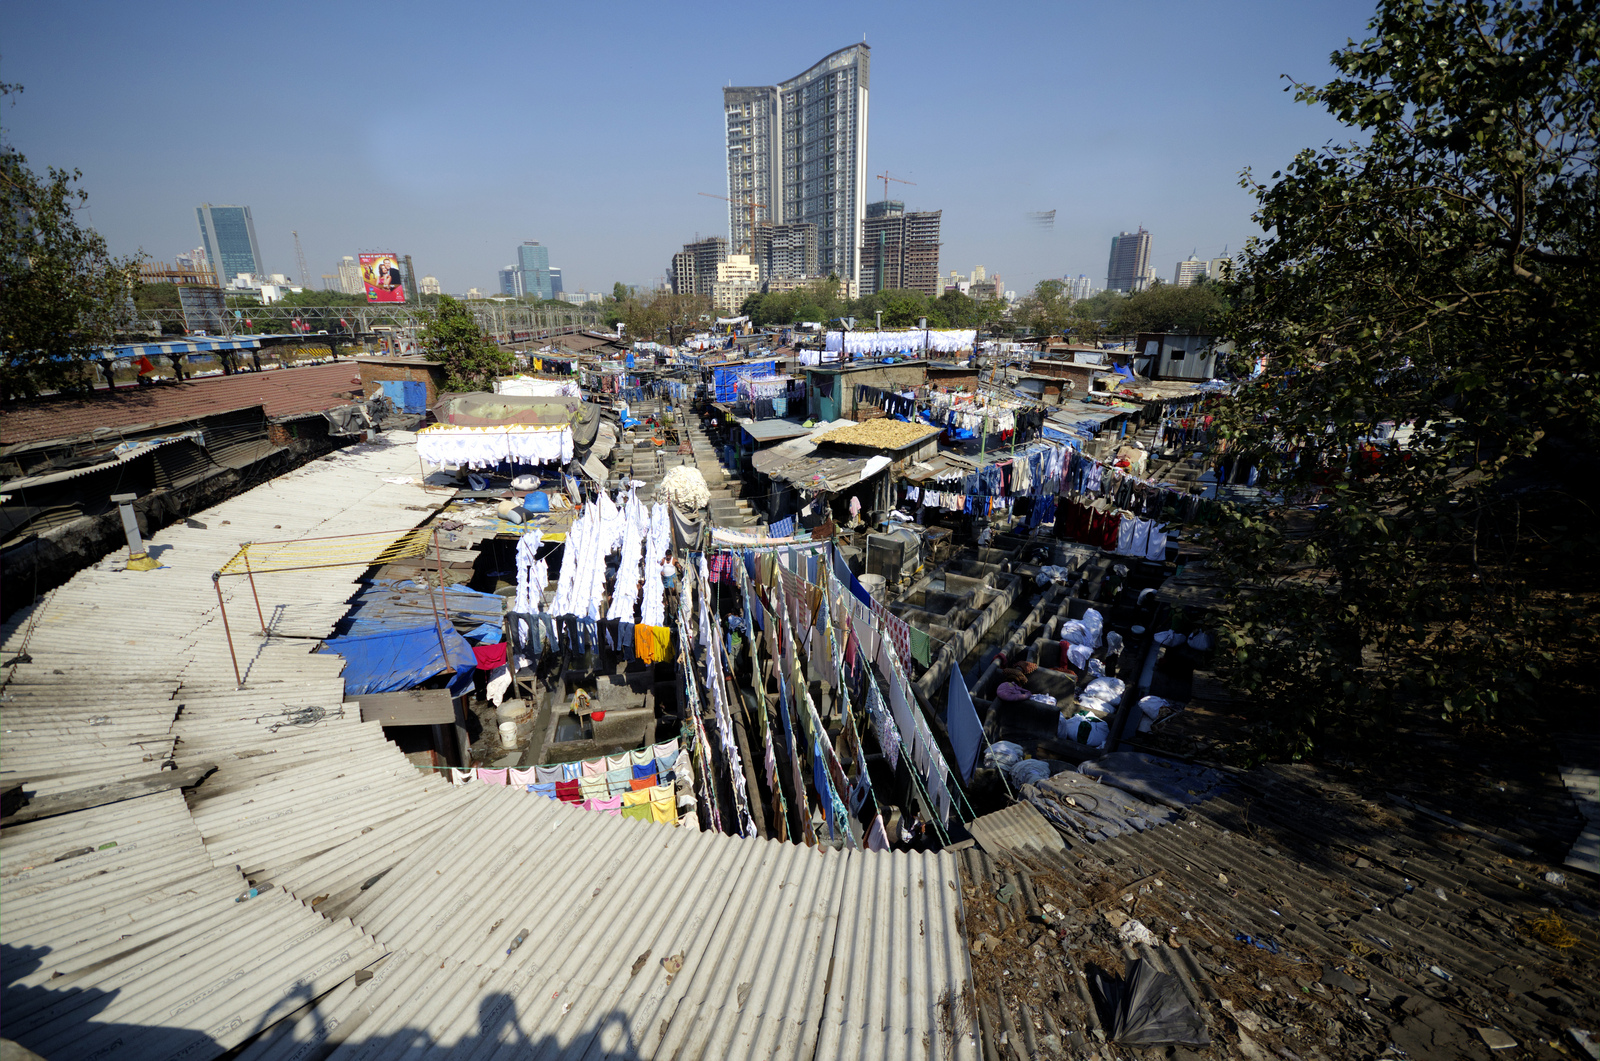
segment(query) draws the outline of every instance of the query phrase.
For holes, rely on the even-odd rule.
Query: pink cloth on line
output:
[[[479,781],[488,784],[505,786],[507,782],[507,769],[490,769],[481,767],[476,769],[476,774]]]
[[[585,809],[593,811],[601,811],[620,818],[622,795],[611,798],[605,799],[593,799],[585,801],[582,805]]]
[[[508,779],[510,784],[519,786],[536,783],[537,779],[533,768],[522,770],[508,767]]]
[[[581,776],[585,777],[604,776],[607,770],[604,758],[590,760],[584,760],[581,764]]]

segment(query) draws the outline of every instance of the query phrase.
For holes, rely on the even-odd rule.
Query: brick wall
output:
[[[426,404],[431,408],[438,400],[443,378],[443,367],[426,364],[405,364],[389,362],[361,361],[359,373],[364,394],[369,398],[382,391],[380,383],[396,381],[422,382],[427,386]]]

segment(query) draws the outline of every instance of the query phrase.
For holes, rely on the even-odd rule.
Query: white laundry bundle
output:
[[[1081,645],[1093,651],[1094,643],[1090,631],[1082,621],[1069,619],[1063,622],[1060,633],[1059,639],[1077,645]],[[1085,659],[1089,653],[1085,653]]]
[[[1102,635],[1104,627],[1104,620],[1102,614],[1094,608],[1087,608],[1082,621],[1090,636],[1090,644],[1099,647],[1102,643]]]
[[[1090,682],[1079,695],[1079,702],[1098,701],[1114,708],[1125,692],[1125,683],[1120,679],[1109,677],[1099,677]]]
[[[1062,716],[1058,724],[1057,739],[1068,740],[1095,748],[1103,747],[1109,736],[1109,725],[1103,720],[1092,715],[1080,713],[1072,716]]]
[[[701,472],[697,468],[681,465],[668,470],[657,485],[657,495],[684,510],[694,512],[704,507],[710,500],[709,489]]]

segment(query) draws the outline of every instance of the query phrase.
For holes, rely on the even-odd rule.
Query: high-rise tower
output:
[[[817,226],[817,269],[821,275],[837,274],[843,281],[857,282],[866,196],[868,89],[870,80],[870,47],[861,42],[832,53],[801,74],[775,86],[724,88],[728,179],[730,248],[741,253],[757,246],[749,231],[751,199],[758,203],[755,223],[807,223]]]
[[[1107,272],[1107,289],[1126,293],[1141,290],[1147,286],[1151,235],[1141,227],[1134,233],[1123,231],[1112,240]]]
[[[197,208],[197,217],[203,248],[217,275],[219,284],[225,287],[241,272],[259,276],[264,273],[249,206],[203,204]]]

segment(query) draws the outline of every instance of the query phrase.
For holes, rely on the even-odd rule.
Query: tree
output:
[[[957,290],[948,290],[933,300],[930,309],[930,321],[937,319],[942,327],[970,329],[982,329],[1002,319],[1006,311],[1006,303],[1001,299],[975,299]]]
[[[178,287],[175,283],[156,283],[152,284],[137,284],[132,292],[137,321],[158,321],[160,325],[159,334],[182,335],[186,333],[182,315]]]
[[[137,269],[137,260],[112,257],[99,234],[78,224],[74,211],[87,202],[87,193],[76,186],[82,172],[50,167],[42,180],[33,172],[0,130],[0,391],[4,397],[33,396],[45,389],[76,389],[93,387],[95,353],[112,340],[118,321],[125,317]],[[20,91],[20,86],[0,85],[0,98]]]
[[[1257,196],[1256,220],[1265,235],[1251,242],[1229,291],[1241,375],[1263,356],[1267,369],[1220,411],[1226,461],[1256,467],[1276,500],[1230,509],[1211,535],[1215,563],[1236,587],[1224,631],[1231,679],[1270,707],[1274,751],[1304,753],[1326,730],[1405,708],[1476,719],[1530,700],[1547,670],[1551,644],[1559,639],[1594,664],[1593,620],[1561,596],[1595,590],[1597,540],[1589,497],[1600,430],[1596,353],[1600,219],[1595,143],[1600,129],[1600,46],[1592,6],[1569,0],[1530,5],[1488,0],[1381,0],[1367,39],[1332,56],[1341,78],[1296,92],[1362,134],[1356,142],[1303,152],[1264,185],[1242,178]],[[1382,442],[1392,424],[1408,439]]]
[[[488,339],[465,304],[449,296],[440,295],[437,306],[417,338],[427,346],[426,359],[446,366],[446,388],[455,391],[488,390],[497,376],[510,372],[514,365],[514,356]]]
[[[622,306],[622,320],[630,337],[643,341],[654,341],[664,338],[668,344],[674,344],[704,326],[704,320],[712,311],[710,300],[704,296],[686,293],[660,292],[647,302],[631,297]]]
[[[1036,336],[1048,336],[1065,332],[1069,326],[1071,301],[1063,281],[1056,279],[1048,279],[1039,282],[1031,294],[1021,299],[1014,311],[1014,318],[1018,324],[1029,327]]]
[[[1140,332],[1177,332],[1195,334],[1215,334],[1222,324],[1229,305],[1222,285],[1203,279],[1186,287],[1159,283],[1113,303],[1110,317],[1113,330],[1125,335]]]
[[[618,280],[613,286],[612,299],[618,303],[623,303],[628,301],[631,296],[631,292],[628,286]]]

